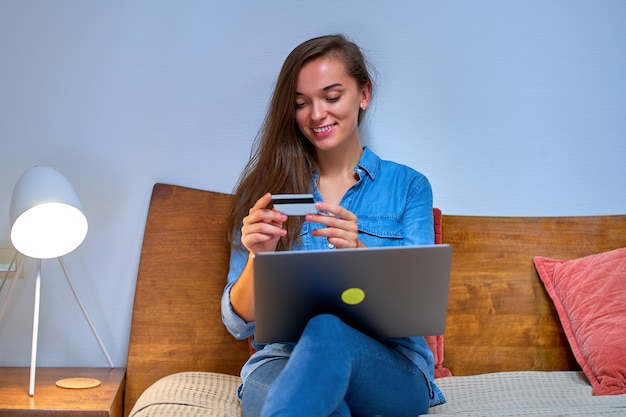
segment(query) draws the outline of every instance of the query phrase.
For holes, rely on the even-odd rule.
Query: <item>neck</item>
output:
[[[322,153],[317,152],[317,162],[319,167],[320,173],[317,186],[324,200],[329,203],[339,205],[348,189],[359,180],[354,170],[363,152],[360,146],[357,148],[352,148],[350,152],[344,152],[330,151]]]
[[[341,149],[336,149],[329,151],[316,151],[316,161],[318,165],[321,177],[335,177],[345,175],[346,173],[351,176],[354,172],[354,168],[357,164],[363,152],[363,149],[359,141],[354,144]]]

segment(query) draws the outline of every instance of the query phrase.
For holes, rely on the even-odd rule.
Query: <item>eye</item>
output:
[[[328,97],[327,100],[328,101],[332,103],[336,102],[340,100],[341,96],[335,96],[331,97]]]
[[[306,103],[304,102],[295,102],[294,104],[294,108],[297,109],[301,109],[305,107],[306,105]]]

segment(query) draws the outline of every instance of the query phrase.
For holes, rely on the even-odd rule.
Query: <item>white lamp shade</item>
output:
[[[52,168],[44,166],[35,166],[23,174],[16,184],[12,196],[10,209],[11,241],[16,250],[28,257],[43,259],[53,258],[62,256],[74,250],[82,243],[86,236],[88,228],[87,220],[84,214],[77,194],[67,179],[59,172]]]

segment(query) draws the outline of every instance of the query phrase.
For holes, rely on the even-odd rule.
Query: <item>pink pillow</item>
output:
[[[434,336],[426,336],[425,338],[434,356],[434,377],[437,378],[452,375],[449,369],[443,367],[444,353],[444,335],[436,335]],[[442,211],[438,208],[433,208],[434,236],[434,244],[442,244]]]
[[[426,336],[425,338],[434,357],[434,377],[437,378],[451,376],[451,371],[443,366],[444,352],[444,335],[438,335],[436,336]]]
[[[626,247],[615,250],[571,260],[558,260],[541,257],[534,257],[535,266],[542,281],[556,308],[564,331],[571,346],[574,355],[591,384],[593,395],[607,395],[626,394]]]

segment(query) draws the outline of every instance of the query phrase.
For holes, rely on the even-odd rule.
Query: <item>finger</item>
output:
[[[268,192],[258,199],[250,210],[251,211],[259,209],[268,207],[271,202],[271,194]]]
[[[316,207],[319,211],[324,212],[336,217],[352,221],[356,221],[357,218],[355,214],[345,208],[341,206],[327,203],[323,202],[316,203]]]
[[[258,223],[262,223],[271,224],[278,226],[282,226],[282,223],[287,220],[287,216],[277,211],[269,209],[257,209],[250,212],[250,214],[243,219],[243,225],[250,225]]]
[[[358,241],[355,241],[336,238],[329,238],[328,241],[330,244],[334,245],[334,247],[338,249],[351,248],[359,248]]]
[[[333,228],[320,228],[312,230],[313,236],[322,236],[327,238],[328,242],[332,244],[338,248],[354,248],[359,247],[358,233],[354,232],[349,232],[341,229]]]
[[[271,193],[267,193],[256,201],[252,208],[249,210],[249,214],[243,220],[243,224],[250,224],[259,222],[272,223],[280,226],[287,218],[287,216],[275,210],[272,210],[267,208],[271,202]]]
[[[356,220],[347,220],[328,215],[318,214],[316,215],[307,215],[306,220],[310,222],[321,224],[329,228],[334,228],[344,230],[349,232],[354,233],[358,232],[358,226]]]
[[[328,227],[323,228],[317,228],[312,231],[314,236],[322,236],[328,238],[328,239],[333,238],[347,240],[351,240],[355,241],[357,237],[357,233],[338,228]]]
[[[261,222],[242,227],[242,235],[241,240],[243,245],[249,250],[256,253],[255,247],[260,244],[263,245],[270,241],[277,242],[279,238],[286,234],[286,230],[279,226],[276,226]]]
[[[257,223],[244,224],[242,227],[242,234],[245,235],[259,234],[263,234],[271,236],[282,236],[284,233],[284,229],[282,228],[282,224],[276,224],[264,222],[255,222]]]

